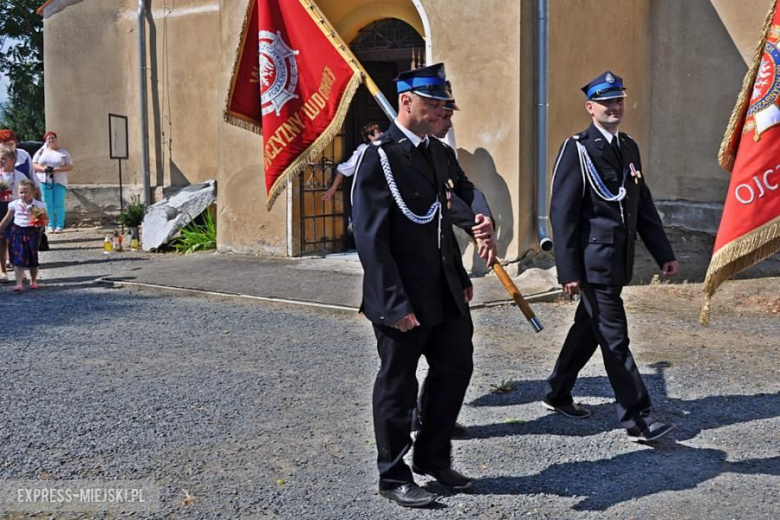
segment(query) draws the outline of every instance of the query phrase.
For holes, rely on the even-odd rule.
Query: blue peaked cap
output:
[[[581,88],[585,95],[587,101],[595,101],[626,97],[625,90],[622,78],[614,74],[610,71],[606,71]]]
[[[447,101],[444,106],[444,109],[450,111],[460,111],[460,110],[455,101],[454,98],[450,101]],[[452,94],[452,89],[451,84],[449,80],[447,80],[446,83],[447,87],[450,92],[451,96]]]
[[[449,88],[443,63],[436,64],[407,71],[401,73],[395,78],[398,95],[405,92],[412,92],[418,95],[425,97],[447,101],[454,101]]]

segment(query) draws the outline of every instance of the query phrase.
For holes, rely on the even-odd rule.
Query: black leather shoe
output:
[[[468,437],[468,428],[464,425],[456,422],[453,429],[452,438],[458,438],[460,439]]]
[[[629,440],[633,442],[649,442],[658,439],[676,429],[676,425],[663,423],[659,421],[655,421],[649,425],[644,429],[640,429],[638,426],[627,430]]]
[[[573,403],[562,405],[554,405],[544,400],[542,403],[545,409],[559,412],[568,417],[575,418],[585,418],[593,414],[591,411],[575,403]]]
[[[385,490],[380,489],[379,492],[380,495],[393,501],[404,507],[424,507],[432,503],[436,500],[436,495],[421,488],[413,482],[391,489]]]
[[[464,490],[468,489],[472,486],[473,480],[461,474],[452,468],[448,468],[436,470],[429,470],[413,465],[413,471],[418,474],[431,476],[444,486],[457,490]]]

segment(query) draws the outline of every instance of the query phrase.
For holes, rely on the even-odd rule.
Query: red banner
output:
[[[255,39],[258,32],[258,19],[257,0],[250,0],[245,18],[228,96],[225,117],[228,122],[255,132],[261,134],[261,106],[259,90],[259,63],[258,46]],[[251,38],[251,44],[247,44]]]
[[[753,63],[746,77],[720,150],[719,159],[721,166],[732,173],[712,258],[705,281],[707,300],[701,316],[702,323],[708,320],[710,298],[721,284],[729,278],[768,257],[780,250],[780,13],[777,0],[773,1]]]
[[[249,129],[262,128],[265,175],[269,209],[290,178],[304,169],[309,161],[313,161],[337,134],[344,120],[351,100],[361,81],[360,72],[347,55],[338,36],[310,0],[250,0],[248,12],[226,111],[227,120]]]

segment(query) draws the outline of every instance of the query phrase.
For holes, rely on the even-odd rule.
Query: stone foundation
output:
[[[86,223],[109,223],[116,222],[120,213],[119,198],[119,186],[108,184],[70,184],[66,198],[66,225],[71,226]],[[164,188],[152,188],[153,202],[176,194],[186,186],[172,186]],[[122,192],[125,203],[129,203],[133,195],[142,196],[143,187],[139,185],[123,186]]]

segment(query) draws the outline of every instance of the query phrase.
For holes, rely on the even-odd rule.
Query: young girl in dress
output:
[[[19,183],[27,178],[23,173],[15,169],[15,164],[17,155],[17,151],[12,147],[0,144],[0,220],[5,216],[9,203],[14,200],[19,198],[18,193]],[[8,243],[7,239],[8,233],[2,233],[0,236],[0,282],[4,282],[8,281],[6,266],[8,258]]]
[[[37,279],[39,266],[38,253],[41,234],[41,227],[48,223],[48,217],[43,203],[34,199],[35,184],[28,180],[24,180],[19,183],[19,199],[10,202],[7,213],[0,223],[0,234],[3,234],[10,224],[10,245],[16,281],[15,292],[23,292],[23,285],[24,269],[29,269],[31,285],[30,289],[38,289]]]

